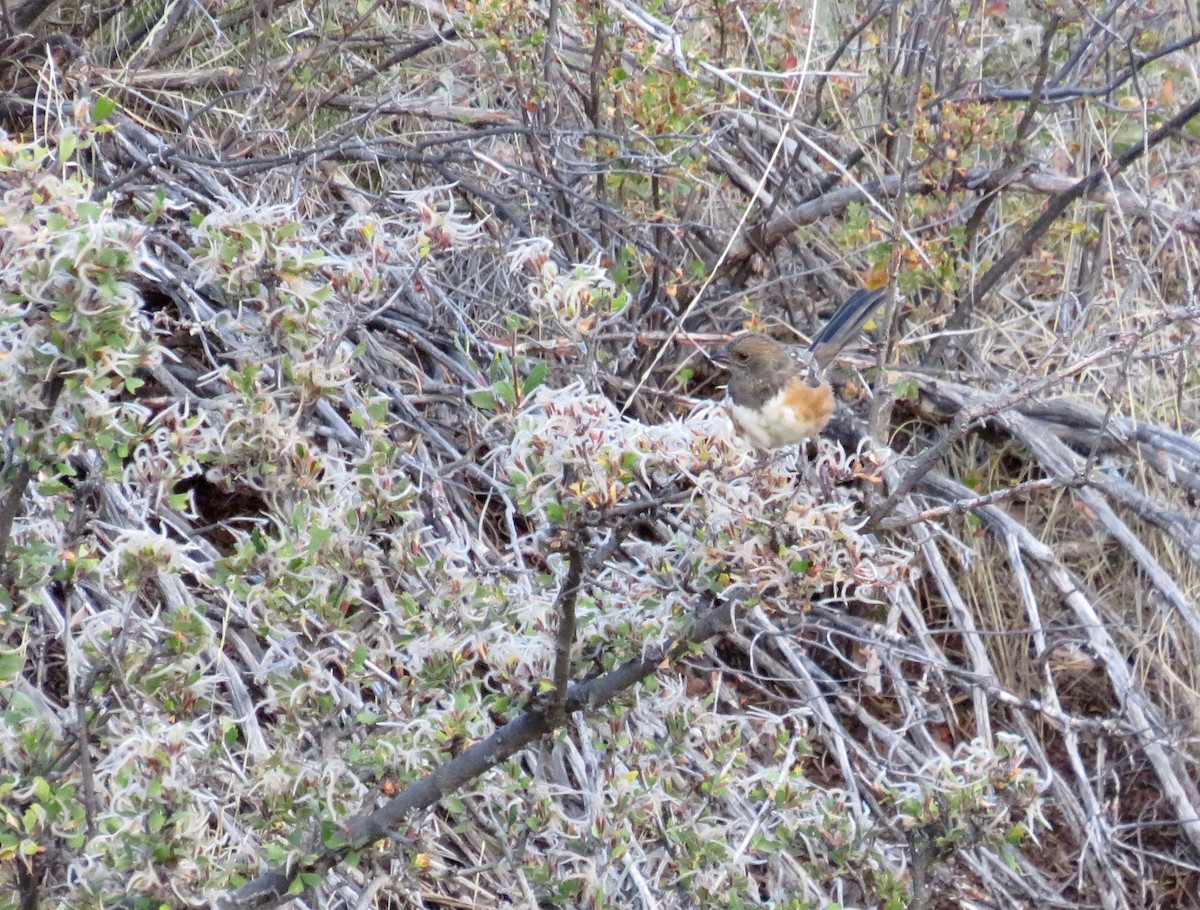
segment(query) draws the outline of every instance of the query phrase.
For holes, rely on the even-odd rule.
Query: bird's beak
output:
[[[719,369],[728,371],[730,367],[729,346],[731,342],[730,336],[726,334],[712,334],[708,335],[686,334],[681,333],[676,338],[677,343],[683,346],[695,348],[707,363]]]
[[[714,350],[711,355],[711,359],[714,365],[720,369],[728,372],[730,368],[730,362],[728,345],[723,345]]]

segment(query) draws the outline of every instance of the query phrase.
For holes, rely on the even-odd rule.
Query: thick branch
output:
[[[575,641],[577,622],[576,605],[582,582],[585,559],[580,531],[576,531],[568,557],[568,570],[556,600],[554,611],[559,623],[555,644],[554,689],[552,693],[552,709],[556,715],[552,719],[557,724],[566,720],[571,660],[571,651]]]

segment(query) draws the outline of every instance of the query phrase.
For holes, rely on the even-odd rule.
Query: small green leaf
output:
[[[516,396],[515,391],[511,383],[502,380],[496,382],[493,387],[495,394],[499,400],[510,406],[516,405]]]
[[[499,409],[498,403],[493,393],[489,390],[480,390],[470,394],[469,399],[474,406],[482,410],[486,410],[495,411]]]
[[[38,491],[42,496],[51,497],[61,495],[67,492],[69,488],[60,478],[52,478],[43,482],[38,485]]]
[[[18,676],[23,668],[25,661],[25,655],[20,649],[0,651],[0,684],[8,684]]]
[[[116,107],[116,102],[104,95],[98,95],[92,107],[90,116],[93,123],[100,123],[112,114]]]
[[[524,380],[521,387],[522,397],[527,396],[536,389],[543,383],[548,372],[548,367],[547,363],[543,361],[539,361],[534,366],[527,377]]]
[[[344,833],[341,829],[332,826],[328,826],[323,832],[323,840],[324,844],[327,848],[336,850],[342,847],[347,843]]]

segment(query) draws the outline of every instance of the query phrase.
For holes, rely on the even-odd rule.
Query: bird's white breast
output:
[[[820,433],[833,411],[834,403],[831,391],[824,382],[816,388],[797,381],[769,398],[759,410],[736,404],[730,400],[726,402],[731,416],[747,440],[760,449],[768,449],[797,444]]]

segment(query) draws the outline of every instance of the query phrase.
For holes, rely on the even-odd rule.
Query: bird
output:
[[[745,332],[735,336],[719,354],[732,375],[727,386],[726,404],[733,421],[747,441],[763,451],[796,444],[819,434],[828,423],[835,410],[834,395],[824,372],[834,357],[858,332],[884,299],[885,291],[860,289],[847,299],[816,334],[807,350],[795,355],[790,348],[761,333]]]

